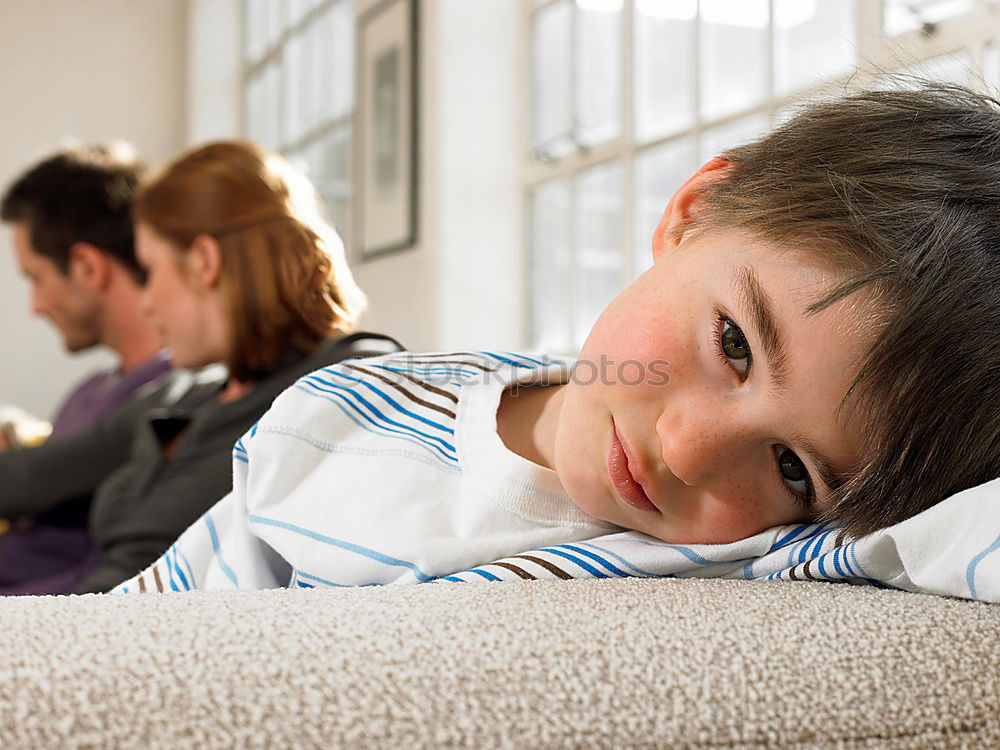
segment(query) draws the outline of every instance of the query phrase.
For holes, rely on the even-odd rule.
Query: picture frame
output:
[[[355,121],[357,198],[356,203],[356,240],[362,261],[415,246],[418,234],[418,17],[416,0],[384,0],[359,19],[357,54],[357,100]]]

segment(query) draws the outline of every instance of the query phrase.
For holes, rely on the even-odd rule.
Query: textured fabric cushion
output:
[[[819,583],[625,579],[533,582],[486,585],[443,584],[361,589],[30,598],[0,600],[6,646],[0,654],[0,747],[365,747],[384,748],[463,747],[847,747],[1000,747],[1000,606],[886,590]]]

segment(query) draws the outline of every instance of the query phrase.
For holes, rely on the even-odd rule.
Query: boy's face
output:
[[[825,505],[836,477],[847,476],[862,457],[858,431],[837,411],[869,339],[850,298],[811,316],[805,310],[835,285],[836,277],[803,259],[801,252],[780,252],[735,231],[689,232],[677,243],[664,236],[662,223],[654,243],[655,265],[620,294],[602,314],[585,343],[575,378],[565,387],[555,435],[554,462],[561,481],[574,502],[588,514],[673,543],[725,543],[745,538],[770,527],[805,520]]]

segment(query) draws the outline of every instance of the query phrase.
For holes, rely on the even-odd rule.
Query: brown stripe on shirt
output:
[[[496,372],[502,365],[495,367],[490,367],[478,362],[463,360],[441,360],[415,359],[405,359],[404,361],[409,364],[458,365],[478,369],[484,372]]]
[[[514,564],[501,561],[493,563],[493,565],[504,568],[513,572],[521,578],[527,580],[538,580],[535,576],[529,573],[522,568]]]
[[[153,570],[153,574],[156,585],[157,591],[158,592],[162,593],[164,590],[161,579],[159,573],[158,567],[154,566],[152,570]]]
[[[573,576],[552,563],[546,560],[530,555],[515,555],[509,559],[523,559],[534,563],[542,567],[547,570],[558,578],[565,580],[571,580]]]
[[[803,569],[803,575],[810,580],[816,581],[817,580],[821,580],[812,574],[810,568],[815,558],[805,561]]]
[[[394,388],[415,403],[442,414],[452,419],[456,418],[455,412],[449,409],[427,401],[413,394],[391,379],[381,374],[353,364],[345,364],[344,366],[349,369],[375,378]]]
[[[399,375],[430,392],[457,403],[458,399],[457,395],[451,392],[434,386],[424,381],[409,373],[394,371]]]
[[[147,589],[146,590],[146,585],[143,574],[140,574],[138,578],[139,589],[140,593],[145,593]]]

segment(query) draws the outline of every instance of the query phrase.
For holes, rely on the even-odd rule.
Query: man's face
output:
[[[673,543],[725,543],[745,538],[771,527],[807,520],[828,503],[832,483],[853,471],[863,456],[859,432],[838,409],[870,339],[850,298],[810,316],[806,309],[833,287],[838,279],[793,252],[782,252],[734,231],[688,234],[676,248],[654,243],[655,265],[620,294],[604,312],[587,338],[573,381],[566,386],[555,437],[555,468],[569,496],[588,514]]]
[[[32,310],[35,314],[47,317],[59,332],[68,351],[74,352],[89,348],[101,342],[100,304],[94,293],[80,280],[75,261],[71,260],[67,275],[63,274],[52,260],[35,252],[31,244],[28,222],[19,221],[12,224],[12,240],[20,269],[31,284],[31,300]]]

